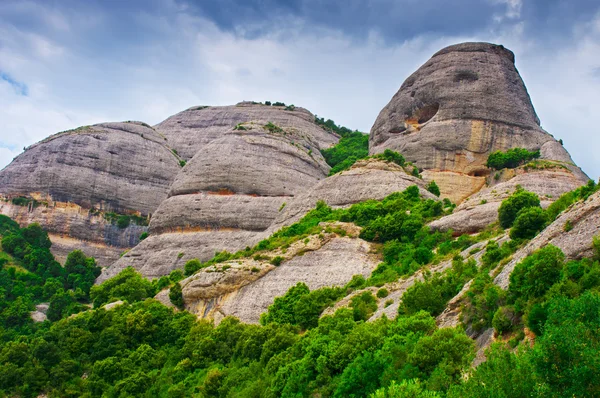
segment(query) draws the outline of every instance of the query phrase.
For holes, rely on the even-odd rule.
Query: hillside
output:
[[[166,396],[271,397],[282,396],[383,397],[594,396],[600,393],[598,357],[600,321],[600,187],[575,165],[562,144],[542,129],[510,49],[487,43],[463,43],[442,49],[408,78],[378,116],[368,137],[292,105],[246,102],[231,106],[194,106],[152,127],[142,122],[102,123],[56,134],[31,146],[0,173],[0,396]]]

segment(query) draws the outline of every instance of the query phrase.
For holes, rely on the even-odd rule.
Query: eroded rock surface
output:
[[[285,110],[285,107],[268,106],[249,102],[243,102],[233,106],[196,106],[172,116],[154,127],[166,137],[171,145],[186,160],[190,159],[206,145],[228,132],[238,124],[254,121],[261,121],[270,122],[286,130],[293,130],[301,132],[311,139],[316,146],[321,149],[329,147],[338,141],[338,137],[327,132],[314,123],[315,116],[304,108],[296,107],[292,110]]]
[[[525,246],[514,254],[511,260],[494,279],[494,283],[504,289],[508,288],[510,275],[518,263],[535,251],[549,244],[556,246],[563,251],[567,259],[579,259],[585,257],[590,257],[594,254],[592,244],[594,236],[600,236],[600,192],[596,192],[585,201],[578,202],[565,211],[551,224]],[[568,221],[573,228],[566,231],[565,226]]]
[[[287,203],[268,230],[274,232],[282,227],[297,221],[313,208],[319,200],[323,200],[330,206],[334,208],[345,207],[371,199],[380,200],[395,192],[403,191],[410,186],[415,185],[419,187],[421,195],[425,198],[438,200],[438,198],[426,190],[426,185],[424,181],[409,174],[401,167],[395,164],[376,159],[360,160],[350,169],[324,179],[305,192],[295,197]]]
[[[380,113],[371,130],[370,139],[370,153],[379,153],[388,148],[399,152],[422,169],[440,172],[453,172],[476,176],[488,175],[489,171],[485,166],[489,154],[494,151],[520,147],[532,150],[540,150],[542,158],[573,164],[568,152],[550,135],[542,129],[524,84],[515,66],[514,54],[502,46],[486,43],[463,43],[442,49],[407,79],[389,103]],[[444,186],[443,178],[438,178],[441,191],[451,191]],[[573,172],[584,175],[579,169],[573,167]]]
[[[206,261],[222,250],[236,251],[255,244],[266,236],[264,232],[276,218],[283,204],[325,178],[329,170],[310,131],[303,131],[296,128],[278,126],[266,120],[254,120],[222,133],[220,137],[203,146],[186,165],[175,179],[169,193],[169,198],[160,205],[150,223],[150,236],[106,270],[100,280],[127,266],[133,266],[148,277],[162,276],[177,268],[182,268],[186,259],[195,258]],[[174,262],[173,254],[185,253]],[[289,112],[275,109],[276,113]],[[325,131],[319,127],[319,134]]]
[[[559,167],[554,169],[544,170],[531,170],[527,171],[522,168],[506,171],[510,173],[508,181],[494,182],[493,178],[489,179],[492,185],[471,196],[455,209],[453,214],[438,219],[429,224],[433,229],[445,231],[452,229],[455,234],[472,233],[480,231],[498,220],[498,210],[502,201],[509,197],[519,186],[528,191],[536,193],[540,198],[542,207],[546,207],[565,193],[584,185],[587,181],[567,169]]]
[[[261,313],[265,312],[276,297],[284,295],[289,288],[300,282],[306,283],[311,290],[327,286],[343,286],[358,274],[368,277],[380,260],[372,252],[370,243],[356,237],[361,230],[351,224],[335,223],[335,227],[344,228],[350,236],[340,237],[333,233],[324,232],[310,237],[307,241],[297,241],[284,251],[279,250],[273,253],[266,253],[270,256],[280,255],[285,259],[278,268],[266,261],[252,258],[230,261],[206,268],[181,282],[186,308],[201,317],[213,319],[218,322],[225,316],[234,315],[244,322],[257,323]]]

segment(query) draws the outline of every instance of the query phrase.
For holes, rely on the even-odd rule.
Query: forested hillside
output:
[[[245,324],[228,317],[218,325],[166,306],[152,298],[160,289],[176,285],[183,276],[180,271],[150,283],[129,269],[98,286],[91,287],[98,268],[80,252],[70,254],[64,269],[52,258],[46,233],[35,224],[23,229],[6,217],[2,218],[2,269],[0,273],[0,341],[0,389],[3,395],[33,397],[45,392],[50,396],[168,396],[262,397],[289,396],[461,397],[594,396],[599,393],[598,332],[600,325],[600,242],[595,243],[596,257],[567,262],[559,248],[547,246],[519,262],[512,275],[506,292],[494,285],[488,271],[496,269],[532,236],[487,245],[481,266],[465,261],[457,254],[477,240],[488,239],[503,233],[499,226],[478,236],[458,237],[429,231],[424,222],[445,213],[441,202],[420,199],[416,189],[409,189],[379,202],[372,201],[335,211],[322,204],[296,224],[284,229],[251,251],[253,256],[269,245],[289,243],[289,239],[300,239],[320,222],[335,220],[351,221],[363,226],[362,237],[380,243],[384,261],[370,279],[355,278],[344,288],[327,288],[311,291],[301,283],[273,303],[258,325]],[[349,306],[319,319],[322,310],[350,292],[369,286],[379,286],[446,258],[454,258],[451,270],[425,278],[406,292],[397,318],[369,321],[375,301],[386,297],[385,289],[355,296]],[[500,340],[489,350],[487,362],[474,369],[470,368],[477,347],[462,327],[437,329],[435,318],[467,280],[472,280],[462,320],[470,328],[493,326]],[[531,218],[531,209],[539,209],[547,223],[571,203],[588,198],[597,188],[593,183],[566,195],[547,211],[540,210],[539,201],[518,199],[531,194],[520,190],[503,204],[503,213],[517,214],[509,224],[511,236]],[[49,302],[48,321],[34,323],[29,315],[40,302]],[[103,305],[123,299],[110,308]]]

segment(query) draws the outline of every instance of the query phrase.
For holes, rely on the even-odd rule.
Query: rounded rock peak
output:
[[[440,50],[433,55],[432,58],[441,55],[447,54],[453,52],[463,52],[467,53],[472,52],[484,52],[497,54],[505,57],[509,59],[513,64],[515,62],[515,58],[514,53],[510,50],[501,45],[485,42],[466,42],[462,43],[451,45]]]
[[[422,169],[462,172],[469,174],[478,172],[484,168],[485,160],[490,152],[519,146],[532,150],[541,149],[544,143],[555,140],[540,128],[539,121],[524,83],[514,64],[514,54],[503,46],[489,43],[461,43],[444,48],[436,53],[416,71],[406,79],[398,91],[380,113],[371,130],[370,137],[370,153],[379,153],[391,149],[399,152]],[[568,160],[568,154],[563,150],[559,160]]]

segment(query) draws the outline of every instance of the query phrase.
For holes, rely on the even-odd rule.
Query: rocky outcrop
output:
[[[297,221],[313,208],[319,200],[323,200],[330,206],[334,208],[340,208],[368,200],[380,200],[395,192],[403,191],[410,186],[417,185],[423,197],[437,200],[438,198],[427,191],[425,182],[411,175],[398,165],[378,159],[367,159],[359,161],[353,165],[351,169],[338,173],[319,182],[305,192],[295,197],[286,204],[269,229],[270,232],[274,232],[282,227]]]
[[[196,106],[172,116],[154,127],[155,129],[166,137],[171,145],[184,159],[189,160],[208,144],[217,139],[239,124],[254,121],[261,121],[270,122],[288,131],[298,131],[310,138],[316,147],[321,149],[329,147],[338,141],[338,137],[324,130],[314,123],[315,116],[307,110],[301,107],[289,108],[277,106],[270,106],[249,102],[243,102],[233,106]]]
[[[165,140],[151,128],[139,123],[128,122],[124,123],[105,123],[92,126],[87,126],[53,135],[29,147],[8,166],[0,172],[0,193],[9,196],[23,196],[38,197],[40,201],[69,202],[85,207],[121,213],[138,212],[144,215],[151,214],[166,197],[172,180],[180,170],[179,160],[165,145]]]
[[[133,266],[148,277],[162,276],[177,268],[183,267],[186,259],[195,258],[206,261],[222,250],[236,251],[253,245],[266,236],[264,232],[276,218],[284,203],[291,200],[294,195],[304,192],[326,176],[329,170],[310,131],[302,131],[295,128],[284,128],[266,120],[254,120],[229,129],[218,138],[203,146],[175,178],[167,200],[160,205],[150,223],[150,237],[140,245],[126,254],[107,270],[99,281],[128,266]],[[179,253],[185,253],[180,257],[174,258]],[[277,114],[289,111],[277,110]]]
[[[36,221],[48,231],[53,242],[53,251],[59,259],[64,259],[70,251],[81,247],[88,255],[96,257],[100,265],[107,266],[118,258],[119,254],[138,244],[140,235],[148,228],[134,225],[121,229],[103,217],[100,213],[108,211],[127,214],[150,215],[167,196],[169,186],[181,168],[178,159],[165,144],[165,139],[150,127],[138,122],[106,123],[91,126],[87,126],[53,135],[31,146],[0,173],[0,193],[6,201],[0,203],[0,212],[16,220],[23,226]],[[9,200],[16,197],[25,197],[36,200],[35,205],[17,206]]]
[[[497,182],[492,178],[488,178],[490,186],[471,196],[458,206],[452,214],[441,218],[429,224],[434,230],[453,230],[455,234],[472,233],[480,231],[498,220],[498,210],[502,201],[509,197],[519,186],[528,191],[536,193],[540,198],[542,206],[546,207],[563,194],[577,188],[586,182],[567,168],[558,167],[550,169],[534,170],[517,169],[504,171],[510,175],[504,177],[505,181],[501,180]]]
[[[371,130],[370,139],[370,153],[379,153],[388,148],[401,153],[420,168],[440,173],[449,172],[460,173],[475,177],[488,175],[489,171],[485,166],[489,154],[494,151],[520,147],[532,150],[540,150],[542,158],[574,164],[567,151],[550,135],[542,129],[525,87],[515,67],[514,53],[501,46],[487,43],[463,43],[445,48],[437,53],[406,80],[387,106],[380,113]],[[442,177],[434,177],[443,192],[452,192]],[[584,175],[577,167],[571,166],[573,172],[585,179]]]
[[[510,262],[502,268],[501,272],[495,277],[494,282],[503,289],[507,289],[509,284],[509,278],[516,265],[526,257],[535,251],[549,244],[556,246],[563,251],[567,259],[578,259],[594,255],[592,243],[594,237],[600,236],[600,192],[597,192],[584,201],[578,202],[565,211],[551,224],[525,246],[514,254]],[[567,221],[572,228],[565,228]]]
[[[181,282],[186,309],[200,317],[212,319],[218,322],[225,316],[232,315],[247,323],[258,323],[260,314],[266,311],[275,298],[284,295],[289,288],[300,282],[306,283],[311,290],[327,286],[343,286],[358,274],[368,277],[380,260],[372,253],[371,244],[356,237],[361,230],[351,224],[335,223],[331,227],[345,229],[347,236],[342,237],[332,232],[326,232],[326,227],[330,224],[322,224],[323,230],[321,234],[311,236],[306,240],[294,242],[288,249],[260,254],[268,258],[280,255],[284,260],[282,264],[277,267],[259,257],[236,260],[214,265],[204,269]]]

